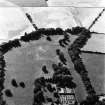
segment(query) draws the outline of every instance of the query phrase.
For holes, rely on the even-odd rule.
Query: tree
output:
[[[72,81],[73,79],[71,75],[70,71],[67,67],[63,66],[58,66],[60,65],[53,64],[54,73],[52,78],[53,78],[54,83],[58,86],[57,87],[64,88],[68,87],[66,88],[75,88],[76,86],[76,84]],[[56,68],[54,68],[55,65]]]

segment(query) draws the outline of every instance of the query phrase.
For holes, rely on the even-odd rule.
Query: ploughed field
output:
[[[59,60],[56,54],[56,49],[61,49],[61,51],[63,51],[66,58],[68,62],[67,61],[67,65],[70,69],[75,82],[77,85],[76,89],[75,90],[77,98],[79,102],[84,99],[85,99],[86,95],[87,95],[82,82],[81,81],[80,77],[75,71],[73,67],[73,65],[69,57],[67,50],[67,48],[62,48],[59,44],[58,42],[59,38],[60,37],[56,36],[54,37],[53,37],[51,42],[46,40],[45,38],[41,38],[41,40],[31,42],[27,43],[21,42],[22,46],[23,47],[18,48],[15,48],[7,53],[6,55],[5,53],[6,67],[6,73],[5,82],[4,97],[9,105],[32,105],[34,93],[33,94],[34,82],[35,78],[37,78],[41,76],[45,76],[45,74],[43,73],[41,69],[43,65],[47,65],[48,73],[49,71],[48,75],[46,75],[48,77],[52,76],[53,73],[52,66],[53,63],[58,63],[59,61]],[[89,76],[94,87],[98,94],[103,93],[105,92],[105,86],[104,82],[105,78],[105,74],[104,71],[105,71],[104,67],[105,55],[97,54],[82,53],[81,55],[88,71],[89,72]],[[9,98],[8,96],[5,92],[6,89],[10,89],[11,93],[11,95]],[[12,84],[13,80],[14,78],[15,80],[16,84]],[[72,43],[75,38],[76,37],[73,37],[71,43]]]

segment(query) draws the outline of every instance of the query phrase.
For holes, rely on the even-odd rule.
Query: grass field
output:
[[[1,0],[1,4],[0,5],[1,7],[6,6],[7,7],[11,6],[15,6],[18,5],[16,6],[27,7],[43,7],[47,6],[47,2],[46,4],[45,0]]]
[[[41,70],[42,65],[45,64],[47,65],[49,71],[49,75],[48,76],[52,75],[52,66],[51,68],[52,63],[56,63],[59,61],[55,53],[56,48],[60,48],[65,54],[66,57],[68,61],[68,66],[69,66],[71,71],[74,78],[74,80],[77,84],[76,93],[77,99],[80,101],[84,99],[86,95],[87,95],[83,85],[79,76],[75,71],[73,67],[73,65],[67,53],[67,49],[64,49],[62,48],[56,43],[58,38],[55,37],[54,41],[50,42],[46,42],[42,37],[42,40],[34,42],[28,43],[30,44],[24,43],[22,41],[22,47],[14,49],[6,54],[5,55],[6,65],[7,63],[6,71],[5,89],[11,89],[12,92],[14,96],[11,98],[9,98],[4,95],[4,98],[8,101],[6,102],[10,104],[8,105],[32,105],[33,95],[34,95],[33,92],[34,85],[33,85],[35,78],[39,77],[43,75],[44,75]],[[105,78],[105,69],[104,67],[105,55],[91,54],[84,53],[81,55],[83,58],[84,64],[85,64],[87,69],[89,72],[89,76],[94,87],[98,94],[103,93],[105,93],[105,86],[104,82]],[[24,89],[20,87],[16,88],[14,88],[11,84],[11,79],[14,78],[15,78],[17,82],[18,83],[22,81],[26,84],[26,88]]]

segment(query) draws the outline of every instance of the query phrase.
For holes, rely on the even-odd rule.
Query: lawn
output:
[[[79,102],[85,98],[87,94],[81,81],[80,77],[75,71],[72,64],[71,60],[68,55],[67,50],[59,46],[58,41],[56,41],[60,38],[57,36],[52,39],[54,41],[50,42],[46,41],[45,38],[42,38],[41,40],[33,42],[27,43],[21,42],[22,46],[22,47],[14,49],[9,52],[5,54],[6,66],[6,70],[5,89],[9,89],[12,91],[13,95],[13,97],[7,97],[5,94],[4,97],[7,101],[8,104],[9,102],[9,105],[32,105],[33,99],[33,95],[34,82],[35,78],[39,77],[43,75],[44,75],[41,69],[42,65],[45,64],[46,64],[49,71],[49,74],[46,76],[51,76],[53,72],[52,68],[52,64],[55,63],[59,62],[58,58],[56,55],[55,50],[58,48],[62,50],[63,51],[68,62],[67,66],[70,68],[72,74],[77,85],[77,88],[75,89],[77,98]],[[97,54],[82,53],[81,55],[83,58],[84,63],[89,73],[89,76],[94,87],[98,94],[103,93],[105,92],[105,86],[104,82],[105,78],[104,67],[105,55]],[[18,84],[22,81],[24,82],[26,87],[24,88],[21,87],[15,88],[11,85],[11,82],[12,78],[15,78]]]

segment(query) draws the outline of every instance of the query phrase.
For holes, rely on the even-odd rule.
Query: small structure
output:
[[[59,92],[61,105],[78,105],[78,103],[77,98],[76,98],[74,89],[70,89],[66,88],[66,89],[61,88],[61,90]]]

